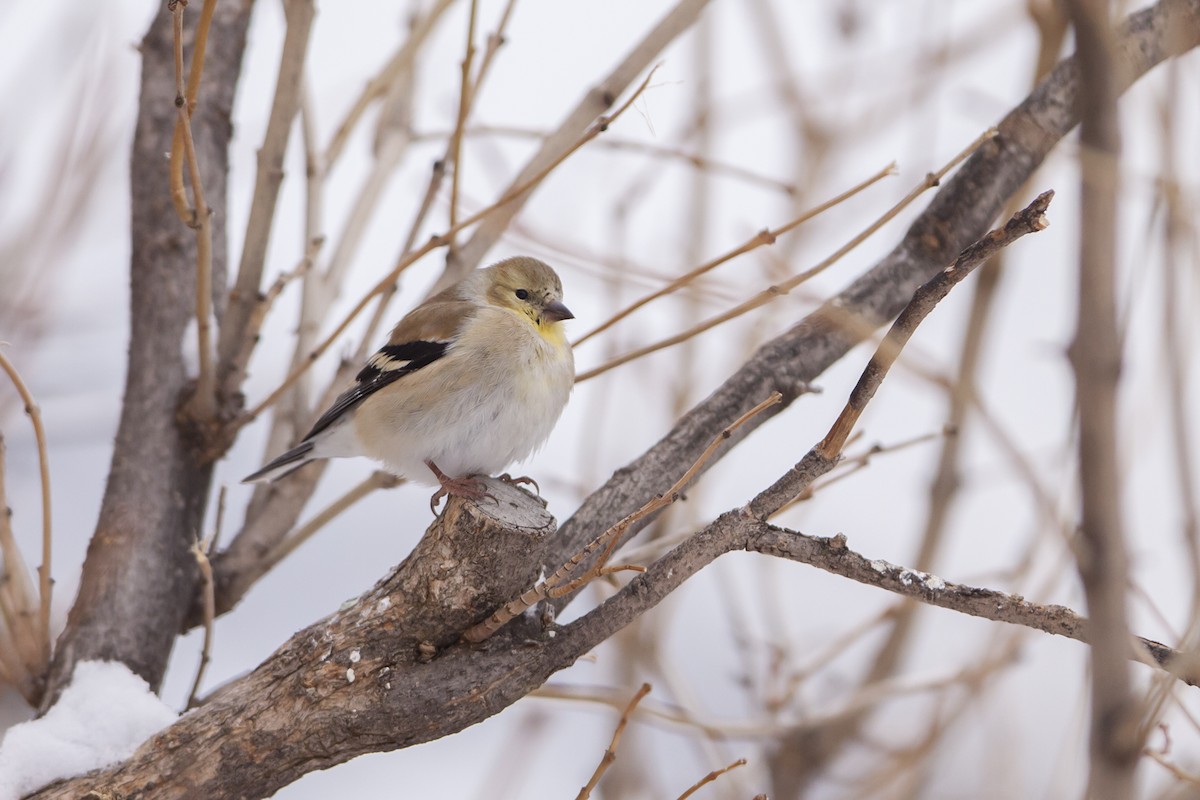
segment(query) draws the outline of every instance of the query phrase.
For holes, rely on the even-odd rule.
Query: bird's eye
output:
[[[524,289],[517,289],[515,292],[515,296],[520,300],[527,300],[529,297],[529,292]]]

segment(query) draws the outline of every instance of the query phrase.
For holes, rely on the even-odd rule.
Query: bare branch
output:
[[[246,234],[236,279],[228,309],[222,322],[217,348],[219,393],[223,397],[234,397],[241,387],[248,361],[236,358],[239,352],[244,352],[244,344],[254,307],[257,303],[278,193],[284,176],[283,162],[293,122],[299,108],[308,42],[315,11],[313,0],[290,0],[284,5],[287,25],[278,73],[279,77],[263,144],[258,153],[256,183],[246,226]]]
[[[575,341],[572,346],[577,346],[607,329],[644,306],[685,286],[724,263],[764,245],[774,244],[778,237],[789,232],[805,222],[852,197],[886,177],[896,175],[896,166],[894,162],[869,178],[774,229],[766,228],[739,246],[693,269],[657,290],[646,295],[620,311]]]
[[[189,83],[185,90],[183,70],[183,21],[186,2],[174,0],[167,5],[172,14],[176,88],[175,105],[179,110],[172,150],[170,178],[173,196],[177,197],[182,188],[182,169],[177,167],[179,148],[183,152],[193,193],[193,204],[188,217],[181,219],[196,231],[196,269],[195,316],[197,325],[198,373],[195,389],[187,404],[187,410],[195,420],[206,421],[212,418],[216,410],[216,389],[211,326],[212,316],[212,243],[211,210],[206,203],[191,125],[191,115],[195,107],[206,47],[208,32],[216,4],[215,0],[206,0],[196,31],[196,41]]]
[[[953,264],[921,287],[895,321],[855,387],[846,405],[826,437],[819,445],[824,457],[830,459],[838,458],[857,420],[916,328],[952,289],[977,267],[991,258],[1002,249],[1026,234],[1043,230],[1048,224],[1044,215],[1053,196],[1053,191],[1046,191],[1010,219],[1003,228],[996,229],[964,251]]]
[[[740,758],[720,769],[716,770],[709,773],[679,796],[678,800],[685,800],[701,788],[710,783],[731,770],[744,766],[749,762],[744,758]]]
[[[749,420],[782,400],[778,393],[773,393],[717,435],[684,475],[666,493],[657,495],[635,511],[611,527],[575,554],[546,579],[507,603],[482,622],[467,630],[463,635],[464,640],[477,643],[485,640],[510,621],[537,603],[550,597],[560,598],[573,593],[587,583],[603,574],[609,558],[625,532],[633,524],[660,511],[678,500],[683,490],[724,441]],[[582,576],[572,579],[575,572],[586,560],[602,548],[604,552]],[[642,568],[632,567],[636,572]]]
[[[404,747],[448,735],[488,717],[522,697],[656,604],[723,553],[744,550],[790,559],[928,604],[1087,642],[1088,621],[1063,606],[1039,605],[1002,592],[964,585],[860,555],[847,547],[845,537],[817,538],[773,526],[741,511],[729,511],[667,554],[603,604],[567,626],[543,631],[512,625],[482,645],[454,644],[465,624],[527,583],[531,556],[554,530],[537,501],[501,481],[488,485],[501,503],[478,506],[455,499],[401,566],[355,602],[295,635],[252,673],[223,688],[214,699],[149,740],[128,762],[47,788],[32,796],[40,799],[80,797],[96,786],[131,796],[153,783],[157,797],[218,796],[230,786],[243,794],[268,794],[307,771],[329,767],[360,754]],[[1188,683],[1200,683],[1200,659],[1149,640],[1130,641],[1127,657],[1155,662]]]
[[[39,626],[40,664],[45,665],[50,659],[50,611],[52,587],[52,517],[50,476],[46,435],[40,409],[15,367],[0,347],[0,369],[4,370],[21,398],[33,429],[38,454],[42,507],[42,562],[38,569],[39,583]],[[7,529],[8,507],[0,502],[0,514],[5,516],[4,525]],[[13,567],[23,569],[18,561]],[[15,542],[10,549],[14,552]]]
[[[1106,3],[1095,0],[1070,0],[1066,4],[1075,34],[1081,78],[1076,104],[1081,120],[1081,195],[1079,291],[1079,316],[1070,354],[1075,374],[1079,425],[1079,459],[1082,517],[1076,558],[1094,628],[1091,644],[1091,706],[1089,795],[1100,800],[1118,800],[1132,795],[1134,771],[1142,748],[1138,735],[1139,712],[1133,696],[1130,672],[1125,659],[1129,629],[1126,607],[1128,568],[1122,529],[1120,463],[1117,450],[1117,393],[1121,364],[1121,346],[1117,323],[1115,248],[1120,140],[1117,114],[1118,70]]]
[[[671,337],[625,354],[578,375],[577,382],[588,380],[616,367],[684,341],[763,306],[788,293],[806,281],[826,270],[880,229],[927,190],[938,185],[943,177],[985,143],[997,135],[995,129],[989,129],[935,173],[930,173],[900,201],[828,257],[812,267],[776,285],[771,286],[732,308]]]
[[[708,4],[708,0],[680,0],[607,77],[586,93],[513,180],[505,195],[513,199],[486,219],[462,248],[453,263],[448,262],[444,273],[434,287],[434,293],[455,283],[477,266],[523,206],[547,171],[546,166],[556,164],[576,148],[573,144],[596,116],[604,114],[637,77],[652,64],[664,48],[690,27]]]
[[[704,401],[683,416],[662,440],[621,470],[589,497],[563,528],[546,555],[545,566],[551,571],[589,540],[641,504],[646,487],[668,487],[706,446],[712,431],[721,429],[753,405],[753,400],[779,390],[784,402],[751,421],[727,444],[730,448],[805,392],[812,381],[877,326],[901,311],[916,288],[950,263],[959,252],[983,234],[1011,196],[1021,186],[1054,145],[1075,126],[1074,99],[1078,86],[1078,68],[1073,58],[1057,66],[1018,107],[999,124],[1000,135],[979,149],[941,188],[927,209],[918,217],[894,250],[873,268],[788,331],[763,346]],[[1121,75],[1125,86],[1163,60],[1188,50],[1200,43],[1200,0],[1161,0],[1156,5],[1131,15],[1121,29],[1118,50],[1124,60]]]
[[[41,695],[41,678],[47,665],[48,655],[39,625],[35,623],[35,591],[24,559],[15,539],[11,525],[12,511],[7,502],[5,452],[4,437],[0,435],[0,670],[0,683],[15,687],[30,705],[36,705]]]
[[[630,718],[640,701],[650,692],[652,687],[649,683],[643,683],[639,690],[633,696],[622,713],[612,736],[611,740],[593,774],[589,780],[577,795],[576,800],[586,800],[591,796],[591,792],[597,785],[603,774],[616,759],[616,751],[622,734]]]

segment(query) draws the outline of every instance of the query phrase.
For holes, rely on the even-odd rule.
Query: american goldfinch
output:
[[[430,504],[449,493],[478,499],[487,495],[474,476],[489,476],[526,457],[545,442],[565,406],[575,379],[573,356],[561,322],[574,316],[563,303],[560,277],[544,262],[528,257],[514,257],[479,270],[457,284],[433,296],[404,317],[393,330],[387,343],[367,361],[352,387],[339,396],[299,444],[243,480],[263,483],[280,477],[315,459],[364,455],[381,462],[390,471],[416,482],[441,485]]]

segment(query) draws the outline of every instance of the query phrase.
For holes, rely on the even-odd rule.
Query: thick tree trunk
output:
[[[128,370],[122,413],[97,528],[89,546],[79,592],[57,647],[42,707],[51,706],[80,659],[106,659],[124,662],[156,688],[160,685],[176,634],[192,597],[197,571],[188,547],[200,533],[212,470],[178,422],[178,409],[190,381],[183,357],[184,335],[194,315],[196,244],[194,231],[179,220],[170,200],[167,158],[177,117],[172,18],[163,4],[141,45],[143,63],[140,105],[131,158],[132,245],[131,270],[131,325]],[[213,213],[213,280],[215,309],[222,310],[226,277],[225,201],[232,105],[243,54],[251,2],[219,3],[211,28],[204,78],[192,124],[202,178]],[[184,43],[188,53],[198,11],[188,12]]]

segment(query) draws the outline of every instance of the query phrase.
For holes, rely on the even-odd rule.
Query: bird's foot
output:
[[[427,465],[438,480],[440,487],[431,498],[430,503],[431,509],[436,516],[438,504],[443,497],[456,496],[478,501],[488,499],[498,503],[497,499],[487,491],[485,486],[478,476],[471,475],[462,477],[454,478],[447,475],[431,461],[425,461]]]
[[[540,487],[536,481],[532,478],[527,476],[522,476],[514,477],[507,473],[498,476],[498,479],[510,485],[517,486],[523,484],[528,484],[533,486],[538,497],[540,497]]]

